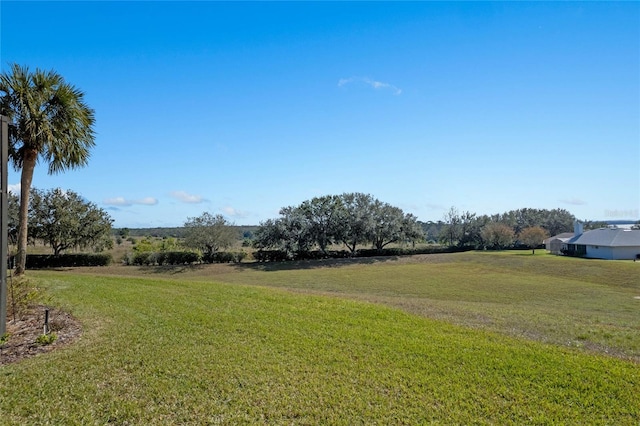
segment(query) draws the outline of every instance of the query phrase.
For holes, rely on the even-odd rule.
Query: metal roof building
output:
[[[591,230],[577,235],[566,241],[566,251],[570,254],[591,258],[612,259],[636,259],[640,254],[640,229],[633,229],[612,227]]]

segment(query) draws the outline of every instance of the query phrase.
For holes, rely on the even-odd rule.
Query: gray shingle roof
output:
[[[554,236],[552,236],[544,240],[545,245],[546,244],[551,241],[556,239],[565,240],[570,238],[574,236],[574,233],[572,232],[564,232],[566,233],[561,233]]]
[[[570,244],[593,245],[602,246],[617,247],[640,246],[640,230],[633,229],[613,228],[601,228],[584,232],[584,233],[570,239],[565,243]]]

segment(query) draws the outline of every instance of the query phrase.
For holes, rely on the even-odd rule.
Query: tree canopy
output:
[[[515,234],[512,228],[504,223],[492,222],[483,227],[482,232],[482,237],[487,248],[498,249],[503,249],[509,247],[514,241]]]
[[[543,240],[547,238],[550,234],[544,228],[537,226],[524,228],[519,234],[518,237],[519,242],[532,249],[532,254],[535,254],[535,248],[539,246],[543,243]]]
[[[555,209],[551,210],[527,208],[513,210],[500,214],[478,216],[474,213],[468,212],[459,212],[455,207],[451,207],[440,222],[432,222],[421,225],[432,239],[437,234],[439,241],[450,246],[481,248],[505,247],[502,242],[508,240],[506,228],[510,228],[514,235],[519,235],[524,229],[536,227],[541,229],[551,236],[563,232],[569,232],[573,230],[573,223],[576,217],[564,209]],[[501,242],[495,239],[499,236],[495,233],[502,234],[503,238]],[[496,227],[492,224],[501,224],[505,227]]]
[[[41,240],[52,247],[56,256],[64,251],[73,248],[85,249],[90,248],[96,251],[101,251],[112,246],[111,231],[112,220],[106,212],[92,203],[85,200],[78,194],[70,190],[64,191],[59,188],[47,191],[32,189],[32,194],[29,213],[29,235],[35,240]]]
[[[255,244],[258,249],[276,248],[291,254],[310,251],[316,248],[325,253],[330,245],[342,244],[353,254],[359,245],[370,244],[379,250],[392,243],[411,243],[423,239],[422,229],[413,215],[404,213],[401,209],[380,201],[368,194],[356,193],[345,193],[340,195],[329,195],[306,200],[298,206],[283,207],[280,211],[280,218],[264,221],[255,234]]]
[[[214,253],[220,249],[229,247],[238,239],[239,233],[235,227],[221,215],[213,215],[205,211],[203,214],[197,217],[188,218],[184,225],[185,228],[184,245],[188,247],[202,251],[204,259],[210,258]]]

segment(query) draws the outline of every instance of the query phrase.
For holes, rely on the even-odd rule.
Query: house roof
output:
[[[612,228],[601,228],[587,231],[566,241],[567,244],[593,245],[615,247],[619,247],[640,246],[640,230],[634,229]]]
[[[554,236],[548,238],[544,240],[544,242],[545,244],[553,240],[560,239],[561,241],[565,241],[565,240],[570,238],[574,236],[574,233],[570,232],[564,232],[566,233],[561,233]]]

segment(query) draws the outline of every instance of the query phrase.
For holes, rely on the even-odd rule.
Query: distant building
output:
[[[558,254],[556,255],[562,254],[562,250],[567,241],[573,237],[575,233],[563,233],[550,237],[544,240],[545,247],[547,251],[548,251],[552,254]]]
[[[614,260],[635,259],[640,256],[640,229],[628,228],[613,226],[591,230],[583,232],[581,223],[577,222],[574,226],[574,236],[562,242],[562,253],[569,255],[582,257]]]

